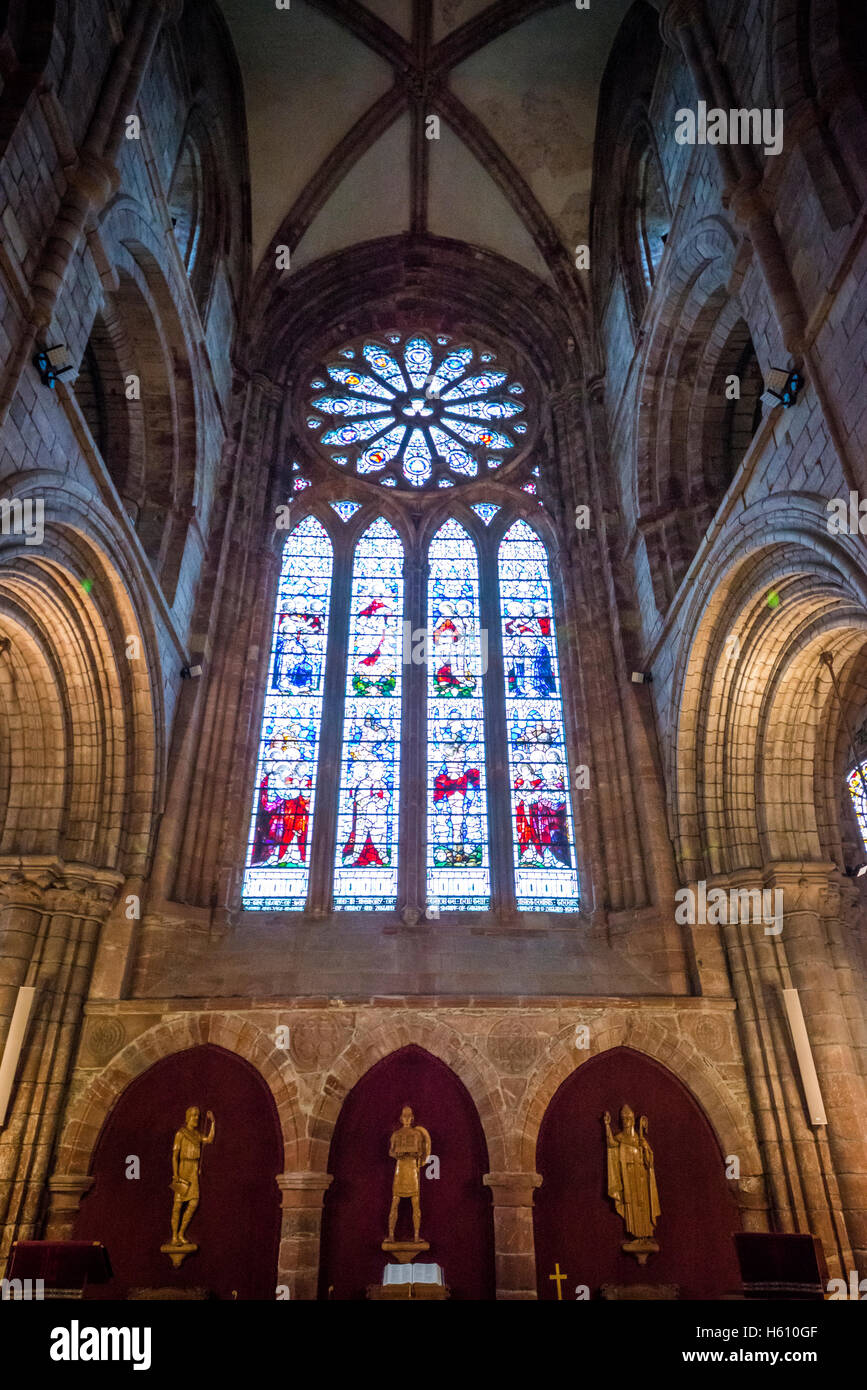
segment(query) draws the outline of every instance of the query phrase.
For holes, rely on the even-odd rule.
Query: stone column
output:
[[[12,917],[6,940],[15,969],[13,984],[33,985],[37,992],[5,1125],[0,1135],[0,1256],[6,1253],[15,1239],[37,1238],[50,1160],[53,1153],[76,1048],[100,927],[123,880],[115,871],[34,859],[20,861],[9,900]]]
[[[291,1299],[312,1301],[317,1298],[323,1196],[333,1180],[331,1174],[302,1171],[281,1173],[276,1179],[282,1195],[282,1219],[277,1282],[289,1287]]]
[[[536,1268],[533,1223],[533,1191],[542,1184],[542,1176],[534,1172],[508,1172],[484,1174],[483,1183],[492,1190],[495,1236],[496,1295],[498,1300],[537,1300]]]
[[[96,1180],[93,1176],[77,1174],[53,1174],[48,1180],[49,1200],[50,1204],[43,1238],[50,1240],[71,1240],[75,1224],[82,1198],[89,1192]]]

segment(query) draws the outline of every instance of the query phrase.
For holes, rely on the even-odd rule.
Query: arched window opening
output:
[[[637,203],[637,233],[641,268],[647,290],[652,287],[670,230],[671,218],[667,195],[658,161],[654,152],[648,144],[640,158],[637,177],[638,198]]]
[[[579,900],[562,698],[551,587],[546,550],[529,524],[519,520],[508,530],[500,546],[499,567],[512,818],[516,897],[519,910],[575,911]]]
[[[427,634],[429,638],[427,724],[428,818],[427,893],[429,904],[440,910],[470,910],[487,908],[490,898],[490,876],[487,819],[487,789],[482,684],[487,665],[487,646],[480,627],[478,561],[474,544],[464,528],[451,519],[436,532],[429,549],[428,614]]]
[[[633,321],[636,327],[640,324],[664,251],[671,224],[671,209],[660,163],[646,117],[640,117],[626,162],[620,217],[620,257]]]
[[[334,879],[334,907],[340,910],[383,910],[395,907],[398,888],[398,809],[402,686],[403,546],[389,523],[380,517],[369,526],[357,544],[353,572]]]
[[[730,331],[715,366],[705,407],[704,442],[705,472],[708,495],[713,507],[717,505],[733,480],[761,422],[763,410],[761,398],[764,388],[761,370],[747,324],[739,318]]]
[[[176,168],[169,197],[169,209],[176,241],[188,276],[192,277],[201,235],[204,210],[204,198],[202,164],[199,150],[194,140],[188,137],[184,143]]]
[[[853,807],[863,843],[863,850],[867,854],[867,759],[854,765],[850,770],[847,777],[847,784]]]
[[[218,264],[223,246],[225,223],[225,200],[221,195],[219,168],[212,132],[201,111],[195,110],[191,116],[174,171],[168,197],[168,204],[175,237],[202,321],[206,319]]]
[[[310,515],[287,538],[283,554],[257,766],[255,803],[250,828],[242,897],[245,908],[276,911],[302,911],[307,901],[316,779],[321,731],[332,572],[332,544],[320,523]]]

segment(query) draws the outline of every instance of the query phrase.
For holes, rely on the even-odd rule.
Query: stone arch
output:
[[[229,250],[229,210],[222,174],[227,162],[220,119],[216,109],[203,93],[189,111],[168,193],[169,212],[179,250],[202,321],[206,323],[217,267],[221,256]]]
[[[298,1112],[298,1089],[287,1053],[277,1048],[273,1038],[254,1023],[233,1013],[188,1013],[166,1017],[124,1047],[72,1100],[66,1112],[54,1169],[67,1175],[84,1175],[88,1172],[94,1147],[105,1120],[130,1081],[142,1074],[161,1058],[210,1042],[247,1060],[259,1072],[268,1087],[276,1105],[283,1137],[285,1169],[292,1171],[304,1166],[299,1160],[301,1145]]]
[[[748,1186],[761,1178],[762,1164],[748,1109],[684,1031],[679,1038],[645,1010],[606,1014],[600,1025],[591,1024],[592,1047],[581,1055],[573,1045],[574,1024],[553,1041],[549,1052],[530,1076],[525,1100],[516,1117],[514,1165],[520,1170],[534,1172],[539,1131],[547,1108],[562,1083],[586,1061],[619,1048],[628,1048],[660,1063],[679,1079],[707,1117],[723,1153],[740,1156],[742,1177]]]
[[[606,1110],[613,1131],[620,1129],[619,1112],[625,1102],[635,1107],[636,1116],[647,1114],[661,1207],[652,1278],[677,1280],[683,1298],[711,1298],[739,1287],[737,1260],[731,1237],[733,1229],[753,1223],[736,1212],[734,1194],[723,1161],[727,1153],[741,1160],[739,1189],[744,1207],[754,1205],[745,1195],[762,1181],[757,1158],[745,1165],[741,1147],[726,1149],[705,1108],[684,1076],[684,1070],[695,1071],[674,1046],[663,1060],[653,1054],[666,1047],[648,1047],[639,1027],[628,1042],[597,1049],[577,1067],[571,1066],[549,1098],[539,1122],[533,1166],[542,1178],[533,1211],[540,1298],[555,1297],[546,1277],[559,1250],[567,1256],[566,1268],[588,1287],[592,1298],[607,1281],[639,1282],[648,1276],[620,1251],[624,1227],[605,1196],[605,1143],[601,1119]],[[748,1139],[745,1124],[735,1134]]]
[[[734,240],[722,218],[707,218],[666,265],[666,296],[655,324],[642,375],[636,429],[637,450],[634,490],[634,503],[658,610],[666,613],[699,544],[750,443],[758,422],[762,375],[743,313],[728,289],[733,266]],[[737,376],[737,398],[726,397],[727,380]]]
[[[0,844],[6,854],[53,854],[67,860],[141,875],[147,865],[159,777],[159,682],[150,674],[158,669],[152,632],[140,626],[130,594],[127,558],[108,518],[87,494],[64,475],[33,473],[17,475],[10,490],[13,506],[40,503],[45,510],[44,543],[31,549],[25,537],[10,538],[0,549],[0,629],[9,642],[0,670],[8,732],[3,747],[2,779],[6,793]]]
[[[834,777],[839,773],[837,743],[841,721],[828,672],[819,662],[820,651],[830,650],[844,666],[862,650],[867,623],[867,593],[857,573],[853,539],[828,536],[826,510],[807,497],[754,507],[740,517],[737,532],[727,532],[710,564],[703,592],[693,597],[671,691],[676,735],[670,750],[674,821],[682,873],[686,880],[780,860],[827,859],[840,840],[828,835],[828,805],[835,802]],[[738,758],[728,759],[724,748],[737,747]],[[825,763],[817,766],[816,754],[823,749]]]
[[[655,136],[644,101],[636,100],[626,109],[615,144],[616,156],[611,186],[620,190],[617,224],[618,229],[617,258],[635,330],[640,326],[662,253],[657,244],[652,249],[649,243],[650,221],[665,213],[662,245],[670,230],[671,210]],[[662,230],[661,226],[655,230],[658,238]]]
[[[78,401],[98,448],[169,603],[174,599],[190,520],[201,496],[201,472],[198,388],[193,373],[194,352],[177,306],[183,302],[179,285],[168,280],[161,267],[162,253],[149,225],[129,199],[115,202],[102,223],[107,240],[114,240],[114,287],[106,292],[84,351],[75,388]]]
[[[411,1021],[387,1022],[363,1033],[346,1048],[332,1065],[327,1083],[311,1111],[309,1119],[310,1170],[326,1173],[328,1152],[335,1125],[345,1096],[373,1065],[401,1048],[414,1044],[424,1049],[452,1070],[468,1091],[482,1123],[492,1171],[506,1165],[505,1106],[496,1070],[473,1046],[454,1029],[434,1017],[420,1016]]]

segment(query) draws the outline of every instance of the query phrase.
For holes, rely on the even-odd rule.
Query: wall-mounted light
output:
[[[770,368],[764,380],[765,390],[762,396],[762,400],[769,404],[781,404],[784,409],[794,405],[804,382],[800,373],[783,369]]]
[[[61,343],[52,347],[39,350],[33,358],[33,362],[39,372],[42,384],[54,389],[57,378],[72,370],[74,365],[69,356],[66,344]]]
[[[652,682],[652,672],[631,671],[631,682],[637,684],[647,684]]]

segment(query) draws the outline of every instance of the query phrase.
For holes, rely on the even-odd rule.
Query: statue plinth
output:
[[[198,1251],[198,1245],[185,1241],[178,1243],[169,1242],[160,1246],[161,1253],[168,1254],[175,1269],[179,1269],[185,1258],[189,1255]]]
[[[645,1265],[650,1254],[659,1252],[660,1247],[654,1239],[638,1238],[623,1243],[621,1249],[626,1253],[632,1254],[637,1258],[639,1265]]]
[[[429,1243],[425,1241],[396,1241],[388,1239],[382,1242],[381,1249],[386,1253],[394,1256],[399,1264],[404,1264],[414,1262],[414,1257],[419,1254],[430,1249]]]

